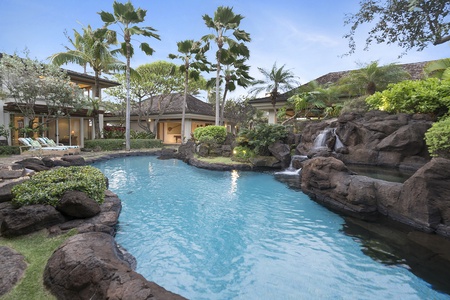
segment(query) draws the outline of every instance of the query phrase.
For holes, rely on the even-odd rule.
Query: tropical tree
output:
[[[12,98],[28,124],[24,128],[24,132],[33,131],[36,127],[40,127],[45,124],[35,124],[36,113],[35,109],[38,100],[44,100],[47,108],[47,121],[62,115],[66,115],[81,108],[84,98],[81,89],[76,85],[71,82],[69,77],[66,72],[53,65],[48,65],[38,61],[27,58],[21,58],[16,55],[11,56],[3,55],[0,60],[0,73],[1,83],[5,94],[4,97]]]
[[[223,124],[224,118],[225,107],[226,99],[228,91],[234,91],[238,85],[245,88],[252,84],[252,80],[255,79],[248,74],[250,67],[245,64],[245,59],[234,59],[228,64],[227,64],[223,70],[224,91],[223,95],[220,113],[220,124]],[[214,80],[215,78],[211,79]]]
[[[216,107],[215,126],[220,124],[220,82],[221,68],[224,63],[231,64],[230,60],[234,59],[249,58],[250,53],[244,42],[251,42],[250,34],[239,28],[241,22],[244,17],[242,15],[234,13],[232,7],[219,6],[214,14],[214,18],[212,18],[208,15],[203,15],[203,19],[207,27],[213,30],[214,34],[206,35],[202,37],[202,40],[208,43],[212,40],[216,43],[218,49],[216,52],[216,63],[215,67],[216,75],[216,89],[215,87],[216,95],[215,105]],[[235,39],[233,39],[229,33],[233,35]]]
[[[204,54],[205,48],[202,49],[200,42],[192,40],[185,40],[177,43],[179,55],[169,54],[169,58],[174,59],[182,59],[184,63],[179,67],[180,72],[184,75],[184,96],[182,108],[181,140],[183,144],[185,141],[185,119],[187,100],[189,84],[189,79],[198,80],[200,76],[199,70],[205,70],[205,60]]]
[[[433,77],[438,78],[444,80],[450,80],[450,58],[445,58],[447,59],[436,60],[438,61],[433,61],[429,63],[425,66],[424,71],[429,77]]]
[[[344,36],[349,42],[350,53],[354,52],[356,48],[356,43],[354,37],[358,28],[368,24],[373,27],[368,30],[368,36],[366,39],[365,50],[374,42],[379,43],[396,44],[403,48],[406,52],[413,49],[422,50],[430,44],[437,45],[450,41],[450,24],[448,16],[450,10],[450,6],[448,0],[398,0],[394,1],[390,0],[361,0],[358,13],[352,14],[347,14],[345,21],[345,25],[351,25],[350,32]]]
[[[124,64],[116,58],[117,50],[110,50],[111,46],[117,44],[116,33],[106,28],[92,29],[89,25],[83,29],[83,34],[74,29],[74,38],[72,39],[66,33],[66,36],[73,47],[73,49],[66,46],[66,51],[53,54],[49,58],[53,64],[60,66],[64,64],[73,63],[83,66],[85,74],[86,72],[86,65],[90,66],[94,72],[95,83],[94,86],[93,97],[100,97],[100,91],[99,80],[101,73],[107,73],[107,72],[124,68]]]
[[[378,61],[373,61],[366,65],[361,65],[360,69],[352,71],[346,76],[341,79],[338,83],[342,89],[353,95],[372,95],[377,91],[381,91],[387,88],[388,84],[392,83],[396,83],[410,78],[410,74],[396,64],[390,64],[383,66],[379,66]]]
[[[144,23],[147,11],[140,8],[135,9],[131,2],[128,2],[124,4],[114,1],[113,6],[113,13],[102,11],[99,14],[106,27],[116,23],[120,28],[123,35],[124,42],[121,43],[121,52],[126,58],[126,81],[127,85],[126,106],[126,131],[125,135],[126,139],[126,150],[130,151],[130,109],[131,111],[130,102],[130,61],[134,51],[131,41],[131,37],[134,35],[142,35],[146,37],[160,39],[159,35],[155,33],[155,29],[151,27],[139,27],[134,24]],[[140,44],[140,48],[146,55],[152,55],[154,51],[149,45],[148,43],[142,42]]]
[[[90,111],[94,118],[94,130],[97,138],[100,137],[100,133],[101,127],[98,120],[98,113],[100,102],[100,86],[99,81],[101,73],[106,73],[110,71],[124,69],[124,64],[116,58],[117,50],[111,50],[110,47],[117,44],[116,33],[106,28],[101,28],[94,30],[89,25],[83,29],[83,34],[74,29],[74,37],[73,39],[66,35],[73,48],[66,47],[66,52],[55,53],[49,58],[53,64],[59,66],[70,63],[75,63],[83,66],[85,74],[87,64],[94,72],[94,86],[92,98],[86,102],[89,106]]]
[[[276,61],[270,70],[259,68],[257,69],[264,75],[265,79],[261,80],[257,80],[252,83],[256,86],[250,90],[250,93],[258,94],[264,91],[270,94],[270,98],[273,109],[276,117],[277,111],[276,104],[278,97],[282,91],[286,91],[294,89],[298,84],[296,77],[292,71],[288,69],[285,69],[285,65],[279,68],[277,66]]]

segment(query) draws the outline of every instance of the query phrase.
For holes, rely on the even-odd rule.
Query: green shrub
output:
[[[450,117],[446,118],[434,123],[430,129],[425,133],[425,140],[429,151],[431,156],[441,156],[446,158],[450,158]]]
[[[84,144],[85,144],[85,148],[92,149],[96,149],[100,151],[108,151],[125,150],[125,139],[97,139],[95,140],[86,140]],[[130,148],[132,149],[155,148],[159,148],[163,146],[161,140],[153,139],[130,139]]]
[[[13,155],[20,154],[20,150],[19,146],[0,146],[0,155]]]
[[[254,150],[255,153],[259,155],[269,155],[268,147],[278,141],[282,141],[288,136],[288,132],[285,126],[276,124],[260,124],[253,129],[246,129],[241,131],[238,137],[237,142],[240,146],[246,146]]]
[[[233,149],[233,156],[232,160],[244,162],[248,162],[249,159],[255,156],[255,152],[251,149],[249,147],[243,146],[238,146]]]
[[[194,134],[194,138],[201,143],[211,143],[222,144],[225,140],[227,135],[226,128],[223,126],[208,126],[204,127],[200,127],[195,129]]]
[[[133,139],[154,139],[155,137],[156,136],[152,133],[151,133],[144,131],[140,131],[138,132],[134,130],[131,130],[130,133],[130,138]]]
[[[72,190],[85,192],[88,196],[100,204],[104,202],[104,192],[106,189],[106,178],[100,170],[91,166],[74,166],[70,167],[59,168],[46,171],[42,171],[31,177],[31,179],[13,187],[12,190],[14,204],[19,206],[35,204],[48,204],[53,206],[57,205],[59,200],[66,191]]]
[[[432,113],[438,115],[446,114],[450,107],[450,82],[446,81],[441,81],[435,78],[430,78],[425,80],[408,80],[395,84],[389,85],[387,89],[382,92],[378,92],[373,95],[368,97],[366,100],[370,108],[383,110],[394,113]]]

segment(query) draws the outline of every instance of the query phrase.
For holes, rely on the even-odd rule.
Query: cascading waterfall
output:
[[[301,168],[297,169],[293,167],[293,162],[297,160],[298,160],[302,161],[307,159],[307,156],[299,155],[293,155],[291,159],[291,160],[290,164],[288,168],[282,171],[274,173],[276,174],[274,175],[299,175],[301,171]]]
[[[320,132],[314,140],[313,149],[321,149],[328,148],[327,142],[330,138],[334,136],[335,137],[335,141],[334,146],[332,150],[335,151],[341,148],[345,147],[345,146],[342,142],[339,137],[336,133],[336,128],[326,128]]]

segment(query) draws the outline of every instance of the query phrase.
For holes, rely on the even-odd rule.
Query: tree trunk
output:
[[[190,69],[186,68],[185,75],[185,81],[184,85],[185,90],[184,91],[184,95],[182,111],[181,133],[181,143],[184,144],[185,142],[185,122],[186,106],[187,102],[188,84],[188,80],[189,70]],[[186,61],[186,65],[188,65],[188,61]],[[185,59],[188,60],[188,58]]]
[[[126,44],[126,52],[127,50],[126,57],[127,62],[126,65],[126,82],[127,86],[126,99],[126,117],[125,128],[126,126],[125,137],[126,141],[125,148],[126,151],[130,151],[130,98],[130,55],[131,57],[130,41],[125,36]]]

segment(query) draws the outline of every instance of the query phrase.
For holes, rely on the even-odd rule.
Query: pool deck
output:
[[[133,155],[133,153],[148,153],[148,155],[152,155],[157,152],[163,148],[153,148],[151,149],[139,149],[127,151],[123,150],[119,151],[111,151],[89,152],[81,152],[76,155],[84,157],[87,162],[108,157],[112,155],[122,155],[126,156],[128,154]],[[15,163],[15,162],[23,160],[27,158],[36,157],[29,155],[10,155],[12,156],[0,157],[0,168],[9,166]]]

